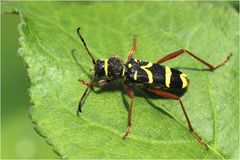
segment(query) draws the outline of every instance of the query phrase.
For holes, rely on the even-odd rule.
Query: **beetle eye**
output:
[[[103,77],[105,75],[104,70],[104,61],[102,61],[98,60],[96,64],[94,69],[95,71],[95,77],[98,78]]]

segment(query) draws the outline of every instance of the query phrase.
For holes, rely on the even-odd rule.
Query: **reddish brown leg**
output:
[[[184,53],[187,53],[194,58],[200,62],[204,64],[212,71],[213,71],[224,64],[229,60],[232,55],[233,54],[231,54],[224,59],[224,60],[220,62],[215,66],[212,65],[200,58],[195,55],[191,52],[187,50],[183,49],[176,51],[162,58],[155,63],[159,64],[174,58]]]
[[[82,112],[81,108],[82,108],[83,103],[88,91],[90,90],[88,89],[92,86],[97,87],[101,87],[105,85],[106,84],[108,83],[104,80],[101,80],[97,82],[88,82],[84,80],[79,80],[82,84],[87,86],[87,87],[82,96],[79,102],[78,108],[77,111],[77,115],[79,115],[79,112]]]
[[[136,50],[136,35],[134,35],[133,43],[133,47],[131,49],[128,54],[128,58],[127,62],[129,62]]]
[[[92,86],[96,86],[98,84],[94,82],[87,82],[84,80],[80,80],[80,81],[82,84],[87,86],[87,87],[82,96],[79,102],[78,108],[77,111],[77,115],[79,115],[79,112],[82,112],[81,108],[82,108],[83,103],[88,91],[90,90],[88,89]]]
[[[133,103],[134,99],[134,95],[133,91],[129,86],[125,85],[124,84],[124,89],[127,94],[131,99],[130,109],[128,115],[128,126],[127,130],[124,135],[123,137],[126,138],[127,138],[127,137],[131,130],[131,126],[132,116]]]
[[[170,99],[178,100],[180,104],[186,119],[190,130],[193,134],[198,140],[201,143],[206,147],[207,150],[208,148],[208,146],[198,134],[194,131],[188,116],[186,111],[185,110],[184,106],[180,98],[181,97],[179,97],[175,95],[164,91],[158,90],[149,89],[147,90],[162,97]]]

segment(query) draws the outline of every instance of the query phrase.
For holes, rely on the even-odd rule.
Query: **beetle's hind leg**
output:
[[[189,129],[199,142],[203,144],[206,149],[208,149],[208,146],[203,140],[194,130],[192,126],[186,111],[182,102],[180,98],[181,97],[179,97],[175,95],[164,91],[151,89],[146,89],[149,91],[162,97],[175,100],[178,100],[180,104],[183,111],[185,117],[187,121],[189,128]]]
[[[166,56],[160,59],[155,63],[160,64],[164,62],[172,59],[178,56],[183,54],[184,53],[188,53],[188,55],[192,56],[194,58],[205,65],[212,71],[213,71],[223,65],[229,60],[232,55],[233,54],[231,54],[224,59],[224,60],[220,62],[215,66],[214,66],[210,64],[204,60],[200,58],[191,52],[185,49],[181,49],[179,50],[169,54]]]
[[[132,117],[132,111],[133,107],[134,95],[133,91],[129,86],[125,85],[124,84],[124,89],[127,94],[131,99],[130,108],[128,115],[128,126],[127,130],[124,135],[123,138],[127,138],[128,135],[131,131]]]

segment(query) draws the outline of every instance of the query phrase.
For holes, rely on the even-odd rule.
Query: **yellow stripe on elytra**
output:
[[[140,68],[142,69],[147,73],[149,81],[148,82],[148,83],[152,83],[153,81],[153,76],[150,70],[146,69],[152,67],[153,64],[150,62],[145,66],[141,66]]]
[[[130,62],[128,65],[128,68],[131,68],[132,66],[132,64]]]
[[[125,74],[125,66],[123,69],[122,76],[126,75]]]
[[[104,64],[105,76],[108,76],[108,59],[105,59]]]
[[[182,83],[182,88],[185,88],[188,84],[187,80],[186,76],[187,78],[186,74],[182,73],[180,76]]]
[[[134,80],[137,80],[137,71],[135,71],[134,74]]]
[[[169,89],[170,87],[170,81],[172,73],[170,67],[165,66],[165,84]]]

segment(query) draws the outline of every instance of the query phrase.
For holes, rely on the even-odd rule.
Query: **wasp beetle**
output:
[[[191,52],[185,49],[181,49],[170,54],[160,59],[155,63],[139,60],[133,58],[136,48],[136,37],[134,34],[133,45],[131,49],[128,54],[127,61],[125,62],[117,57],[113,56],[107,59],[103,60],[98,60],[96,61],[86,45],[86,43],[80,33],[80,28],[78,28],[77,33],[85,48],[88,54],[91,58],[94,65],[94,72],[92,81],[88,82],[84,80],[79,81],[87,87],[80,100],[77,111],[77,116],[81,111],[84,99],[88,92],[90,87],[101,87],[108,83],[118,79],[121,79],[123,82],[124,90],[131,99],[130,108],[128,116],[128,126],[126,131],[123,137],[126,138],[131,131],[133,102],[134,102],[134,96],[133,87],[142,87],[148,91],[161,97],[169,99],[177,100],[180,104],[182,110],[188,124],[190,132],[195,136],[198,141],[204,145],[207,150],[208,146],[204,141],[194,130],[191,124],[190,120],[184,107],[183,103],[180,98],[187,89],[189,84],[189,81],[186,75],[180,71],[176,69],[165,66],[160,64],[176,57],[185,53],[191,56],[208,67],[210,71],[213,71],[224,64],[229,60],[232,55],[232,53],[222,61],[215,66],[212,65],[197,56]],[[175,91],[180,92],[182,95],[177,95]]]

